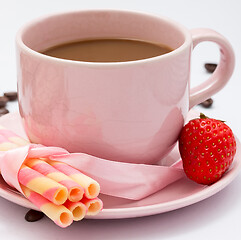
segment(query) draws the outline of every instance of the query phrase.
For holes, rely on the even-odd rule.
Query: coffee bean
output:
[[[17,92],[13,91],[11,92],[5,92],[4,95],[6,97],[10,100],[8,101],[15,101],[17,98],[18,97]]]
[[[8,113],[10,112],[5,108],[0,108],[0,117]]]
[[[206,108],[210,108],[211,107],[213,103],[213,99],[211,98],[208,99],[204,101],[205,102],[200,103],[200,105]]]
[[[1,108],[5,107],[8,101],[8,98],[4,97],[5,96],[0,96],[0,108]]]
[[[39,220],[43,218],[44,216],[44,214],[42,212],[34,210],[32,210],[32,209],[28,211],[25,216],[25,220],[29,222],[34,222]]]
[[[217,64],[213,63],[207,63],[204,65],[207,71],[207,72],[212,73],[214,72],[217,66]]]

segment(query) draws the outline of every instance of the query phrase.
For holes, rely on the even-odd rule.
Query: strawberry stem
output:
[[[210,118],[205,115],[206,114],[200,113],[200,114],[200,119],[205,119]],[[224,123],[225,122],[227,121],[219,120],[217,120]]]
[[[200,119],[204,119],[208,118],[205,114],[201,113],[200,114]]]

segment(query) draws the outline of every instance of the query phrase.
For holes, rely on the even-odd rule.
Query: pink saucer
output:
[[[223,178],[216,183],[210,186],[204,186],[195,183],[186,178],[182,178],[181,180],[177,181],[158,192],[144,199],[137,201],[129,200],[102,195],[100,197],[104,203],[104,208],[102,212],[96,216],[87,217],[94,219],[106,219],[129,218],[145,216],[157,214],[170,211],[190,205],[200,201],[213,195],[227,186],[238,174],[241,167],[241,162],[239,158],[241,157],[241,144],[237,138],[237,152],[232,167],[223,177]],[[0,196],[19,205],[33,209],[37,209],[33,204],[26,199],[18,192],[7,185],[0,176]],[[10,113],[0,118],[0,125],[1,125],[15,132],[21,136],[26,137],[21,124],[21,119],[18,113]],[[176,147],[165,159],[162,159],[162,163],[167,162],[176,162],[180,157]]]

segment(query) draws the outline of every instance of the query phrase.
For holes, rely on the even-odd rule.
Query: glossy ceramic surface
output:
[[[232,73],[234,65],[234,57],[231,47],[222,36],[211,30],[196,30],[192,35],[186,28],[164,17],[156,17],[144,14],[132,12],[107,10],[96,10],[65,13],[39,19],[29,24],[20,30],[17,36],[17,59],[19,102],[20,110],[26,132],[32,142],[63,147],[71,152],[82,152],[106,159],[137,163],[155,163],[161,158],[170,152],[176,141],[190,107],[203,101],[222,88]],[[107,38],[109,37],[138,39],[166,44],[175,50],[164,55],[143,60],[115,63],[90,63],[59,59],[43,55],[38,52],[54,45],[69,41],[90,38]],[[212,78],[189,93],[189,83],[191,52],[194,45],[207,40],[217,42],[221,49],[221,62]]]
[[[96,216],[90,217],[88,218],[103,219],[129,218],[145,216],[157,214],[173,210],[193,204],[213,195],[227,186],[236,177],[240,170],[241,166],[241,148],[240,143],[237,139],[237,152],[231,169],[216,183],[210,186],[204,186],[195,183],[186,178],[182,178],[181,180],[177,181],[158,192],[148,197],[138,201],[135,201],[112,197],[104,195],[100,195],[100,197],[104,203],[104,208],[102,212]],[[0,196],[19,205],[29,208],[36,209],[36,207],[16,191],[7,185],[1,177],[0,180]],[[19,114],[9,114],[0,118],[0,124],[26,138],[26,136],[22,127]],[[162,163],[169,162],[175,162],[180,158],[178,152],[177,147],[164,159],[162,159]]]

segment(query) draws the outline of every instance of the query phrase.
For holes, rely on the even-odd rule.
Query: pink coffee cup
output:
[[[19,103],[20,112],[26,132],[32,142],[55,146],[63,147],[71,152],[82,152],[106,159],[117,161],[139,163],[155,163],[170,152],[176,142],[189,109],[205,100],[223,88],[232,75],[235,60],[232,48],[227,40],[221,34],[209,29],[197,29],[190,31],[181,25],[164,17],[158,17],[135,12],[110,10],[91,10],[64,13],[49,16],[33,21],[21,29],[17,35],[17,60]],[[172,52],[159,56],[146,59],[126,62],[100,63],[84,62],[60,59],[44,55],[38,52],[53,46],[67,42],[91,38],[128,38],[161,43],[174,49]],[[220,61],[217,68],[210,78],[195,88],[190,89],[190,66],[192,50],[199,42],[210,41],[217,43],[220,49]]]

